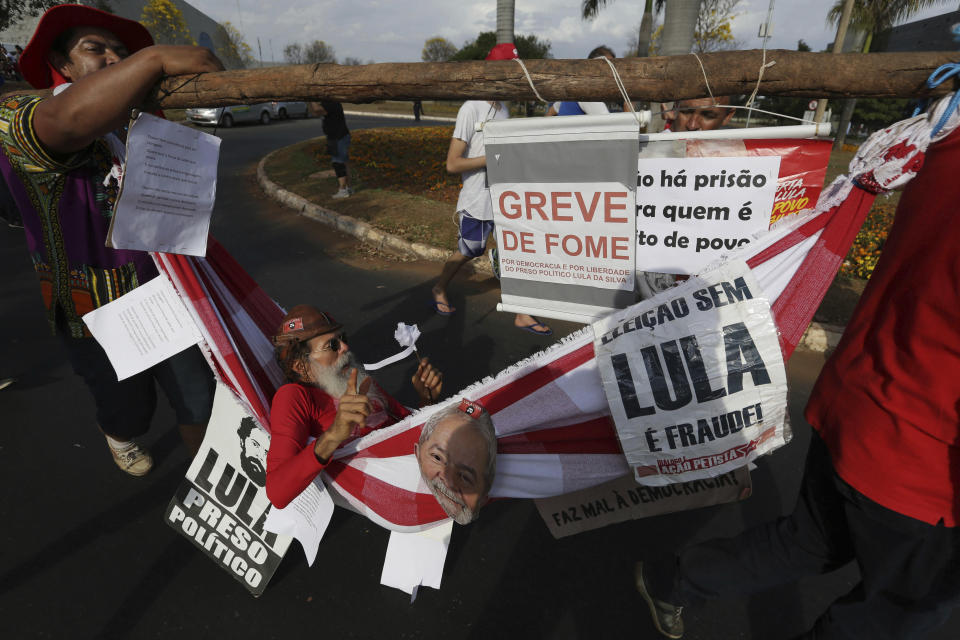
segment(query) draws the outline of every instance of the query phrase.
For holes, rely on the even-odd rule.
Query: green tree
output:
[[[732,32],[732,22],[737,17],[736,8],[741,0],[702,0],[699,7],[694,28],[692,50],[699,53],[738,48],[739,44]],[[686,46],[686,40],[678,41],[672,50],[665,46],[666,19],[665,24],[657,27],[652,36],[650,49],[652,55],[680,55]]]
[[[284,57],[287,63],[292,64],[302,64],[335,63],[337,62],[333,47],[321,40],[314,40],[313,42],[303,45],[296,43],[288,45],[284,48]]]
[[[737,15],[736,10],[740,0],[701,0],[700,8],[698,14],[695,35],[695,47],[698,53],[704,53],[712,51],[738,48],[739,43],[732,34],[732,22]]]
[[[253,63],[252,47],[246,42],[242,34],[229,21],[225,21],[217,30],[217,40],[216,53],[227,69],[240,69],[245,68]]]
[[[293,43],[286,46],[283,51],[285,61],[289,64],[302,64],[305,62],[304,58],[303,47],[298,43]]]
[[[184,44],[197,45],[190,32],[184,17],[179,8],[170,0],[150,0],[144,7],[139,20],[149,31],[157,44]]]
[[[62,2],[57,0],[0,0],[0,31],[29,17],[36,17],[51,7],[58,4],[62,4]]]
[[[850,21],[850,27],[866,33],[866,39],[862,51],[867,54],[870,50],[874,36],[909,18],[922,9],[939,4],[945,4],[950,0],[854,0],[853,9]],[[829,10],[827,17],[828,25],[835,26],[840,18],[846,0],[837,0],[836,4]]]
[[[481,32],[475,41],[465,43],[463,47],[450,58],[454,61],[477,60],[483,60],[492,48],[497,44],[495,32]],[[517,35],[514,43],[521,59],[534,59],[551,58],[551,43],[547,40],[541,40],[534,35]]]
[[[856,123],[863,123],[870,131],[880,129],[909,116],[908,108],[911,102],[909,99],[877,98],[862,98],[857,100],[851,119]]]
[[[628,43],[628,48],[640,57],[645,57],[649,54],[653,31],[653,26],[655,15],[663,10],[666,0],[645,0],[644,10],[638,30],[637,41]],[[583,20],[593,20],[599,13],[600,9],[606,6],[608,0],[583,0],[581,8]]]
[[[336,63],[337,59],[334,52],[334,48],[321,40],[315,40],[304,48],[304,54],[305,62],[309,64],[324,63]]]
[[[866,37],[862,50],[863,54],[869,52],[875,35],[907,19],[923,8],[940,4],[944,4],[946,0],[854,0],[850,23],[850,27],[864,32]],[[851,120],[856,104],[856,99],[847,99],[842,111],[835,141],[835,147],[841,146],[845,139],[847,127]],[[843,11],[844,0],[838,0],[828,13],[827,19],[828,25],[836,25],[839,21]]]
[[[355,57],[348,56],[343,59],[342,64],[346,66],[358,66],[364,64],[360,59]]]
[[[453,55],[457,53],[457,48],[452,42],[442,37],[438,36],[430,38],[425,41],[421,56],[422,62],[444,62],[450,60]]]

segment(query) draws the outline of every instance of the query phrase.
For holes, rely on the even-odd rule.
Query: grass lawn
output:
[[[457,228],[453,220],[459,182],[433,190],[412,188],[409,184],[405,190],[386,189],[395,173],[395,165],[385,159],[371,160],[383,131],[353,131],[350,162],[351,182],[356,192],[351,198],[336,200],[331,197],[337,190],[337,180],[332,174],[325,138],[312,139],[278,151],[266,167],[267,176],[277,184],[319,205],[367,222],[377,228],[406,239],[452,250],[456,248]],[[448,140],[452,128],[444,127]],[[399,128],[384,131],[405,131]]]

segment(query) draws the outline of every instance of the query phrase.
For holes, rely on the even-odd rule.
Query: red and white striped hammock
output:
[[[338,449],[323,478],[338,498],[383,527],[399,531],[422,530],[448,518],[421,479],[412,450],[426,419],[438,409],[465,396],[482,404],[491,412],[498,436],[498,465],[491,497],[535,498],[557,495],[593,486],[630,473],[612,425],[594,357],[592,328],[587,327],[548,349],[462,391],[450,399]],[[947,107],[947,96],[927,114],[900,122],[872,136],[852,161],[849,176],[840,176],[821,196],[818,206],[811,213],[783,221],[734,255],[747,262],[771,303],[786,359],[795,349],[841,264],[878,193],[904,186],[921,168],[927,146],[951,133],[960,121],[957,113],[950,114],[948,123],[931,139],[930,131]],[[267,296],[219,244],[211,238],[207,258],[155,253],[156,262],[180,293],[204,337],[204,351],[218,380],[230,387],[250,414],[268,431],[270,399],[282,380],[269,338],[283,317],[283,310]]]

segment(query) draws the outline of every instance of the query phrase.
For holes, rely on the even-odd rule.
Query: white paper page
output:
[[[272,508],[264,523],[264,530],[279,534],[290,536],[299,541],[303,549],[309,566],[314,563],[321,540],[332,517],[334,506],[332,499],[319,477],[283,509]]]
[[[144,370],[170,357],[199,342],[203,338],[179,296],[165,276],[160,275],[114,301],[84,315],[83,319],[91,333],[105,351],[116,372],[118,380],[123,380]]]
[[[444,565],[453,525],[453,520],[446,520],[441,524],[425,531],[410,533],[391,532],[386,553],[381,579],[381,584],[399,589],[411,595],[411,603],[415,600],[418,589],[421,585],[439,589]]]
[[[127,141],[127,155],[121,191],[106,244],[115,248],[174,253],[199,256],[205,256],[210,219],[215,199],[220,141],[218,137],[147,114],[141,114],[129,129]]]

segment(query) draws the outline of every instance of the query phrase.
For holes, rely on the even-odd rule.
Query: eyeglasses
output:
[[[323,347],[316,350],[315,352],[331,351],[335,353],[339,352],[342,346],[347,344],[347,338],[346,334],[341,334],[330,339]]]

